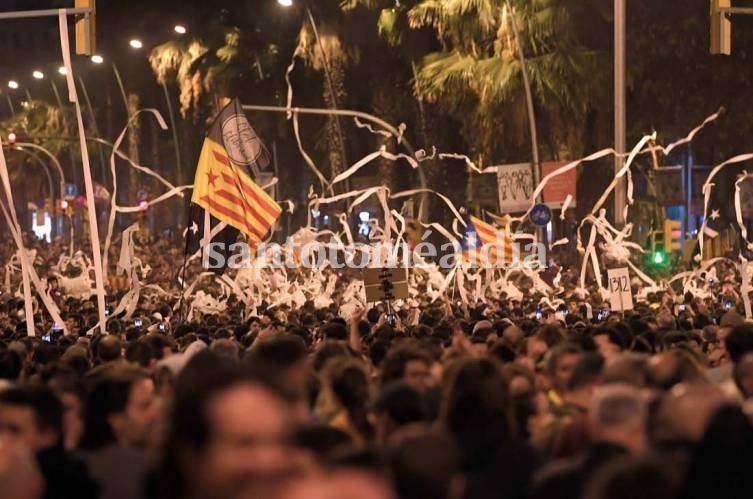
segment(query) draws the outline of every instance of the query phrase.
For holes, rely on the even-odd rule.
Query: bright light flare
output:
[[[11,80],[8,82],[8,86],[9,88],[14,90],[19,88],[19,84],[15,80]]]
[[[96,64],[102,64],[104,61],[103,57],[100,55],[94,55],[91,57],[91,61]]]
[[[185,26],[179,24],[174,26],[174,31],[177,33],[182,35],[187,33],[187,30]]]
[[[43,79],[45,75],[44,74],[42,71],[36,70],[32,73],[33,78],[39,80]]]
[[[134,49],[141,49],[143,46],[143,44],[141,40],[137,39],[132,39],[129,41],[129,45]]]

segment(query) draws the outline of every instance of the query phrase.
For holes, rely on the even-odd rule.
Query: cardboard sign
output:
[[[607,273],[608,277],[608,287],[610,294],[611,310],[616,311],[633,310],[633,301],[628,268],[618,268],[616,269],[608,269]]]
[[[393,267],[377,268],[368,267],[363,269],[364,285],[367,303],[383,301],[385,295],[384,282],[387,281],[393,286],[390,292],[392,299],[405,299],[409,297],[408,274],[407,268],[397,268]]]

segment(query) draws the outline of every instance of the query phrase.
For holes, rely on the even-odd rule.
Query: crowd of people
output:
[[[383,304],[361,306],[343,318],[337,292],[330,306],[320,307],[311,299],[300,307],[259,303],[250,317],[245,302],[230,295],[223,311],[186,318],[172,296],[144,295],[131,315],[111,314],[104,333],[91,327],[99,318],[93,301],[66,296],[52,284],[50,291],[58,304],[66,326],[56,330],[40,310],[36,337],[27,336],[22,297],[5,294],[0,301],[0,497],[11,499],[53,498],[152,499],[494,499],[748,498],[753,492],[753,475],[746,471],[753,457],[753,327],[743,319],[743,302],[731,281],[719,286],[717,299],[652,292],[631,311],[601,313],[602,304],[571,292],[557,309],[542,307],[532,291],[522,299],[491,295],[472,303],[419,295],[415,301],[388,311]],[[169,263],[153,265],[157,272],[168,272]]]

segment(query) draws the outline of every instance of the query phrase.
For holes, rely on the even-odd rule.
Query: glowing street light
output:
[[[10,80],[7,85],[8,85],[9,88],[15,90],[19,88],[19,84],[18,82],[14,80]]]
[[[143,47],[143,43],[138,39],[131,39],[129,43],[130,46],[134,49],[140,49]]]
[[[68,73],[67,68],[64,66],[60,66],[58,69],[58,73],[63,76],[66,76]]]
[[[277,0],[279,5],[283,6],[284,7],[291,7],[293,4],[293,0]]]
[[[174,31],[179,34],[184,35],[182,34],[186,34],[187,30],[185,26],[179,24],[174,26]]]
[[[43,79],[45,75],[44,74],[42,71],[36,70],[32,73],[33,78],[39,80]]]
[[[104,61],[103,57],[100,55],[96,54],[91,57],[91,61],[96,64],[102,64]]]

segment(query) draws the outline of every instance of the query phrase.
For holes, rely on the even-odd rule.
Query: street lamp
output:
[[[19,84],[18,82],[14,80],[10,80],[7,85],[10,89],[15,90],[19,88]]]
[[[293,0],[277,0],[279,5],[283,6],[284,7],[291,7],[293,4]]]
[[[66,67],[64,66],[60,66],[58,69],[58,73],[63,76],[67,76],[68,72]]]
[[[100,55],[96,54],[91,57],[91,61],[95,64],[102,64],[104,61],[103,57]]]
[[[43,79],[45,75],[44,74],[42,71],[36,70],[32,73],[33,78],[39,80]]]
[[[174,31],[179,34],[182,34],[180,35],[186,34],[187,30],[186,27],[180,24],[174,26]]]
[[[134,49],[140,49],[143,47],[143,43],[138,39],[131,39],[129,43],[130,46]]]

